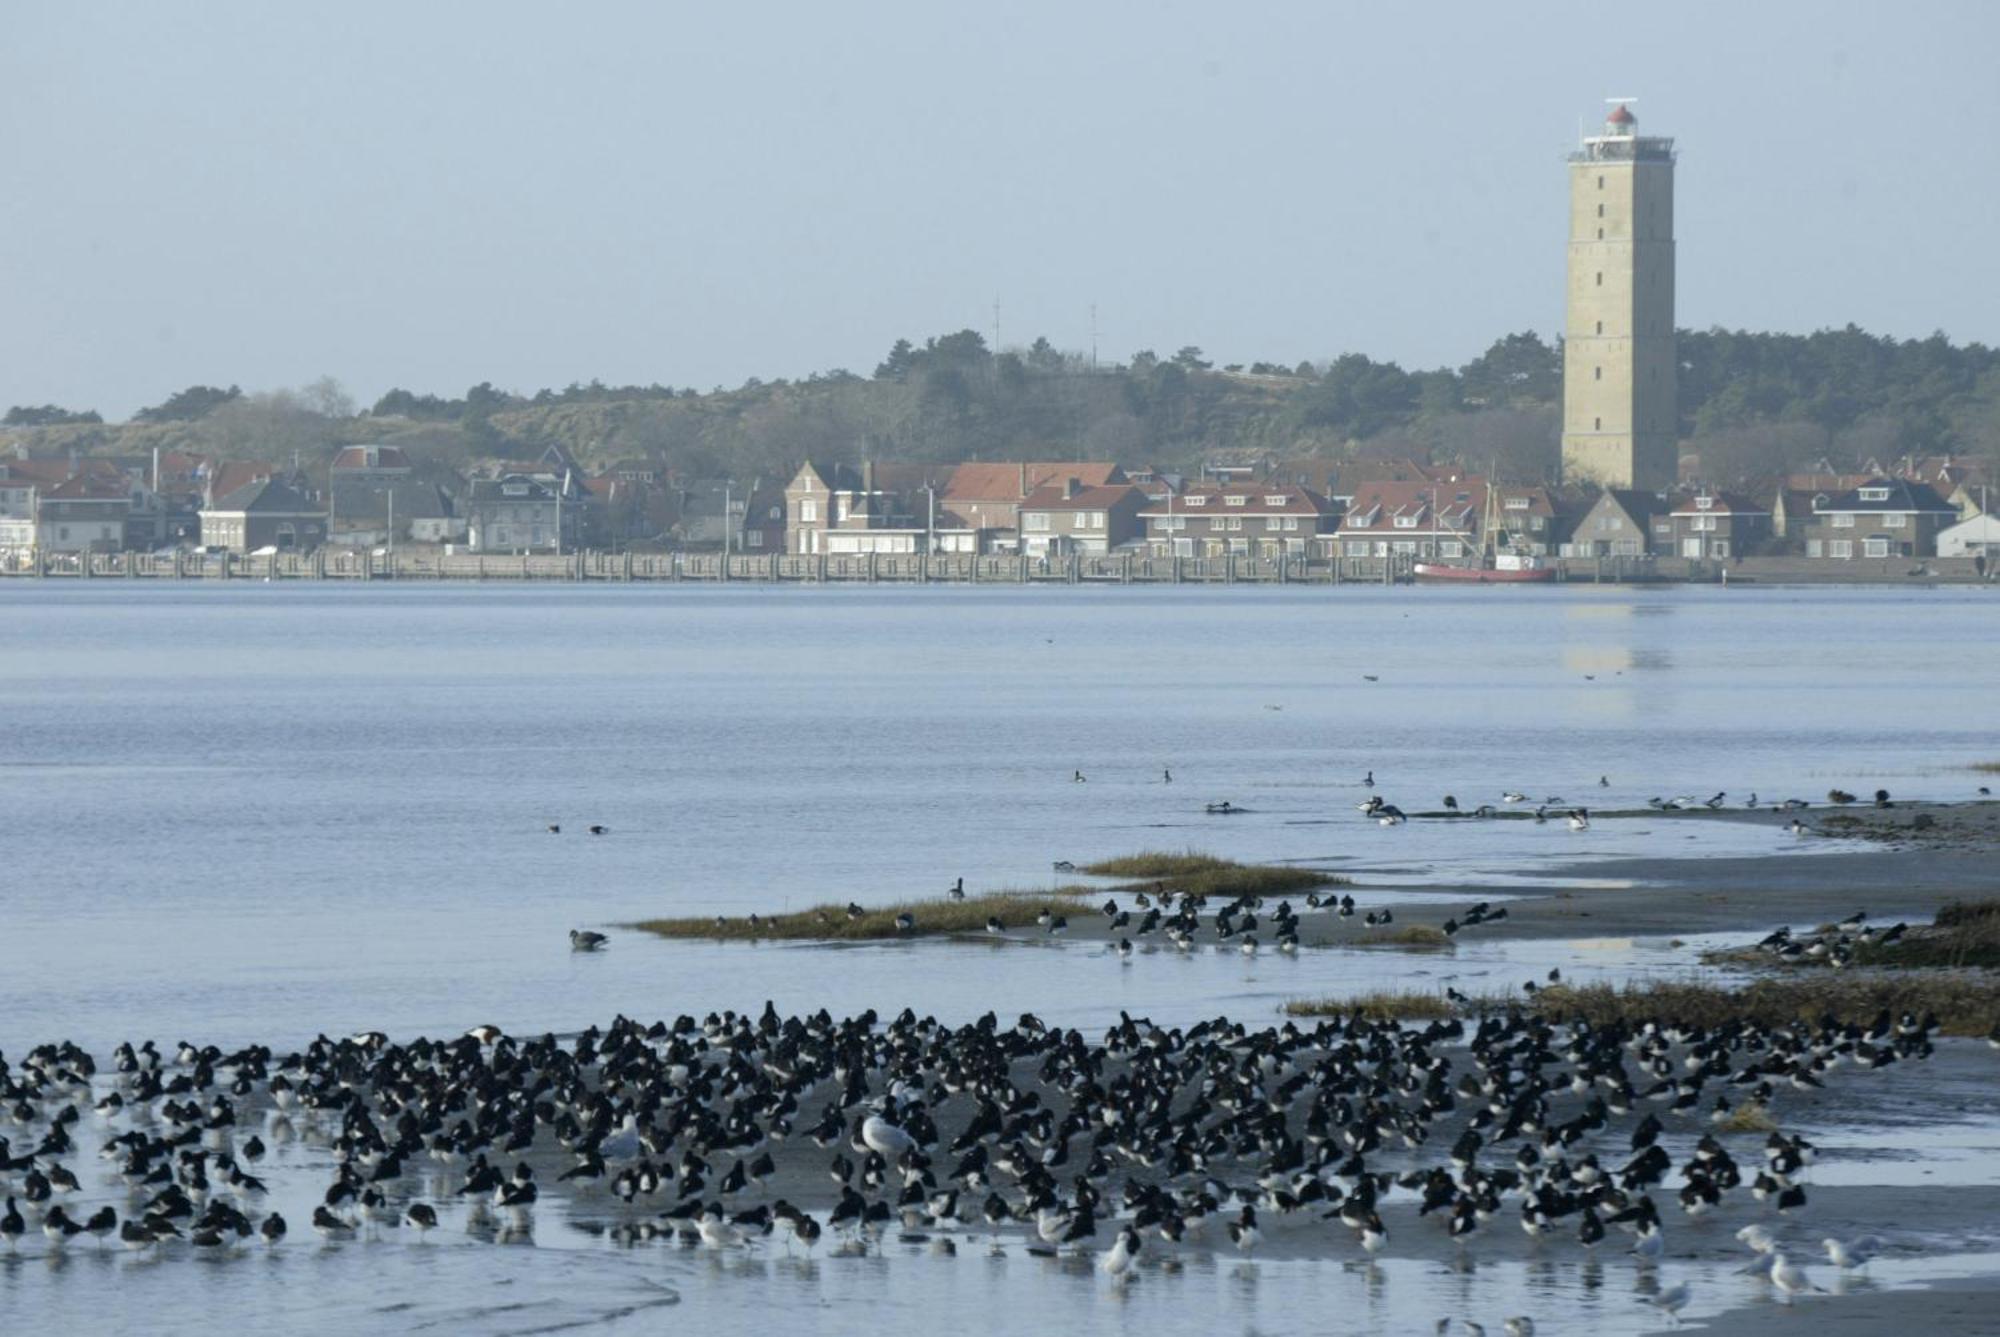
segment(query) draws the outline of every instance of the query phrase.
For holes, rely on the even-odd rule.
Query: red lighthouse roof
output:
[[[1630,125],[1636,123],[1636,117],[1621,103],[1607,116],[1607,124],[1616,125]]]

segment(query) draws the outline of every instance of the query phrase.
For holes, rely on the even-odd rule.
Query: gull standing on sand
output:
[[[1687,1305],[1691,1297],[1691,1290],[1689,1284],[1683,1281],[1654,1295],[1642,1297],[1644,1301],[1666,1314],[1676,1327],[1679,1323],[1679,1311]]]
[[[1813,1285],[1805,1268],[1789,1259],[1782,1251],[1773,1253],[1770,1268],[1770,1281],[1784,1295],[1786,1304],[1790,1304],[1794,1295],[1820,1289]]]
[[[899,1157],[915,1148],[916,1143],[909,1133],[892,1121],[895,1112],[892,1103],[885,1102],[880,1114],[869,1116],[862,1125],[861,1134],[862,1140],[870,1149],[892,1159]]]

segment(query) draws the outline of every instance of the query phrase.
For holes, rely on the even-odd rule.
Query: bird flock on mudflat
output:
[[[567,1215],[628,1246],[674,1241],[691,1248],[868,1251],[890,1234],[954,1253],[962,1241],[1043,1253],[1084,1250],[1115,1280],[1149,1267],[1172,1269],[1189,1248],[1248,1253],[1281,1239],[1296,1254],[1374,1259],[1402,1232],[1457,1252],[1500,1230],[1538,1251],[1620,1251],[1640,1270],[1667,1263],[1667,1230],[1698,1232],[1729,1209],[1754,1216],[1744,1233],[1774,1287],[1789,1297],[1811,1285],[1774,1233],[1806,1209],[1810,1143],[1775,1131],[1754,1149],[1726,1127],[1739,1102],[1765,1110],[1883,1052],[1909,1062],[1931,1054],[1935,1018],[1881,1015],[1872,1026],[1551,1022],[1519,1009],[1407,1026],[1351,1014],[1257,1028],[1221,1019],[1174,1028],[1123,1015],[1098,1041],[1025,1014],[1006,1027],[991,1013],[957,1028],[918,1015],[786,1016],[764,1009],[645,1024],[623,1018],[562,1040],[479,1027],[455,1039],[319,1038],[297,1051],[119,1044],[105,1073],[75,1044],[45,1044],[0,1067],[0,1101],[16,1140],[0,1139],[0,1243],[13,1250],[31,1230],[59,1250],[86,1235],[152,1257],[281,1246],[292,1234],[257,1170],[271,1146],[308,1138],[331,1149],[334,1168],[309,1216],[323,1246],[425,1236],[459,1203],[469,1235],[502,1240],[528,1232],[543,1193],[564,1193]],[[74,1218],[90,1158],[101,1159],[112,1200]],[[1837,1266],[1864,1266],[1880,1241],[1828,1244]],[[1657,1290],[1649,1300],[1671,1315],[1687,1302],[1684,1286]]]

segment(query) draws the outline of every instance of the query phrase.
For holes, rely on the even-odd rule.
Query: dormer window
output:
[[[1267,495],[1264,500],[1267,507],[1282,507],[1288,504],[1288,500],[1285,496],[1279,495]]]
[[[1526,497],[1509,497],[1504,500],[1504,509],[1512,511],[1524,511],[1530,508],[1530,499]]]
[[[1397,515],[1394,519],[1394,525],[1398,528],[1416,528],[1418,517],[1414,515]]]
[[[1861,501],[1885,502],[1889,499],[1890,489],[1885,487],[1862,487],[1858,494]]]
[[[1714,499],[1710,496],[1700,496],[1695,499],[1695,506],[1697,510],[1706,511],[1712,509]]]
[[[1240,507],[1246,505],[1248,498],[1241,495],[1230,495],[1225,498],[1226,505],[1233,507]]]
[[[1207,497],[1199,495],[1191,495],[1184,498],[1185,504],[1190,507],[1200,507],[1205,505]]]

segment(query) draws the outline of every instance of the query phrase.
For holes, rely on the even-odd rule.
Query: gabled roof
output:
[[[42,494],[44,500],[55,501],[67,500],[122,501],[129,503],[131,499],[130,488],[117,479],[85,473],[79,473],[45,490]]]
[[[343,471],[380,470],[409,470],[413,466],[405,452],[396,446],[369,443],[346,446],[338,452],[329,469]]]
[[[1036,511],[1059,512],[1110,510],[1134,498],[1144,498],[1135,485],[1121,484],[1107,486],[1078,488],[1073,495],[1066,495],[1063,486],[1041,487],[1020,503],[1022,512]]]
[[[1604,494],[1623,510],[1630,519],[1643,527],[1653,516],[1668,513],[1671,509],[1668,500],[1656,493],[1632,489],[1606,489]]]
[[[1820,513],[1946,513],[1955,515],[1957,510],[1944,500],[1929,486],[1902,478],[1871,477],[1852,490],[1835,497],[1816,507]],[[1863,492],[1886,491],[1884,498],[1864,497]]]
[[[1338,510],[1327,498],[1309,489],[1277,483],[1232,483],[1227,485],[1205,484],[1191,486],[1173,499],[1149,497],[1142,517],[1157,517],[1217,514],[1327,516]],[[1232,505],[1230,498],[1242,498]]]
[[[1750,500],[1737,493],[1719,490],[1703,490],[1677,494],[1672,512],[1674,516],[1705,514],[1722,514],[1752,516],[1765,516],[1771,513],[1769,507]],[[1708,498],[1711,504],[1704,508],[1697,504],[1702,497]]]
[[[1379,530],[1389,532],[1412,527],[1396,525],[1397,517],[1415,521],[1414,528],[1468,530],[1476,523],[1484,503],[1484,483],[1442,483],[1399,481],[1373,481],[1357,484],[1342,521],[1341,531]]]
[[[1025,462],[972,462],[956,465],[940,495],[951,502],[1017,502],[1040,488],[1074,478],[1081,487],[1100,487],[1125,482],[1124,474],[1116,463],[1096,461],[1078,462],[1029,461]]]
[[[254,514],[322,515],[323,510],[302,493],[273,479],[267,477],[255,480],[221,496],[203,510],[213,512],[242,512]]]

